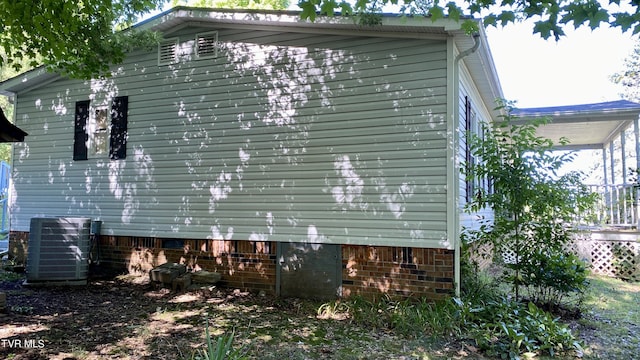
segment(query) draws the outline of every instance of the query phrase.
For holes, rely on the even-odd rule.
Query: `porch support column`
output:
[[[604,184],[603,188],[604,206],[598,213],[599,220],[602,225],[607,217],[611,218],[609,213],[611,209],[611,201],[610,183],[608,167],[607,162],[607,147],[603,144],[602,151],[603,177]],[[602,213],[599,212],[602,211]]]
[[[636,182],[640,182],[640,135],[640,116],[634,120],[634,135],[635,145],[636,165],[636,169],[635,178]],[[640,228],[640,207],[637,203],[640,199],[640,189],[634,186],[633,193],[634,197],[636,204],[635,203],[634,213],[636,217],[636,230]]]
[[[610,182],[610,187],[607,188],[610,193],[610,197],[607,206],[609,210],[609,213],[611,224],[615,224],[619,222],[619,218],[614,210],[614,204],[617,204],[618,200],[617,194],[615,190],[616,181],[615,172],[615,161],[614,140],[612,139],[609,144],[610,166],[610,173],[611,177]]]
[[[622,176],[622,184],[627,184],[627,178],[628,176],[626,162],[626,129],[623,129],[620,134],[621,142],[621,154]]]
[[[634,133],[635,145],[636,165],[636,169],[640,171],[640,122],[640,118],[636,118],[634,122]]]
[[[609,185],[608,173],[607,164],[607,150],[605,146],[603,146],[602,150],[602,154],[603,174],[603,181],[605,186],[608,185]]]
[[[610,170],[610,176],[611,174],[610,183],[611,185],[615,185],[616,179],[615,181],[615,176],[614,153],[614,141],[612,140],[609,144],[609,150]]]

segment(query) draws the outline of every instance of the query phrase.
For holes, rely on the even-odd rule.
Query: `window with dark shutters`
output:
[[[121,97],[117,97],[113,99],[111,110],[110,155],[110,159],[114,160],[126,158],[127,128],[128,96],[123,96]]]
[[[89,100],[76,102],[74,130],[74,145],[73,160],[86,160],[90,157],[97,157],[106,156],[107,135],[108,136],[109,154],[110,159],[115,160],[126,158],[128,97],[122,96],[113,99],[110,110],[107,108],[102,108],[94,109],[95,116],[91,116],[91,106]],[[107,118],[110,119],[107,132]]]
[[[483,141],[485,140],[485,128],[481,120],[473,109],[471,99],[467,96],[465,96],[465,128],[467,136],[467,140],[465,150],[466,152],[465,157],[467,172],[468,173],[471,168],[478,165],[484,165],[484,161],[481,157],[473,155],[469,142],[472,135],[476,136]],[[472,201],[474,196],[479,196],[480,190],[490,194],[493,193],[493,184],[490,177],[486,176],[480,177],[477,176],[472,179],[466,179],[466,201],[468,202]]]
[[[87,101],[80,101],[76,102],[75,107],[74,139],[74,143],[73,160],[87,160],[88,156],[88,151],[87,140],[88,142],[87,126],[89,118],[89,111],[90,101],[86,100]]]

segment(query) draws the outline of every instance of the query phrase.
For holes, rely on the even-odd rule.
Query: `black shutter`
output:
[[[469,174],[473,165],[474,160],[471,151],[471,147],[469,143],[472,135],[472,110],[471,101],[469,97],[465,95],[465,127],[466,135],[465,158],[467,170],[467,174]],[[466,201],[469,202],[472,200],[474,189],[474,181],[470,179],[466,179]]]
[[[117,97],[113,99],[111,111],[111,124],[110,147],[110,159],[115,160],[126,158],[127,128],[128,96],[123,96],[121,97]]]
[[[87,144],[88,137],[87,130],[87,125],[89,117],[89,112],[90,100],[80,101],[76,102],[75,109],[74,136],[74,141],[73,160],[87,160],[88,151]]]

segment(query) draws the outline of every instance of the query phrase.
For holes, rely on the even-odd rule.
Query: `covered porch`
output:
[[[586,185],[594,192],[600,195],[600,200],[593,214],[583,214],[579,222],[583,225],[599,228],[626,230],[637,229],[640,219],[638,202],[640,190],[636,169],[640,169],[640,103],[622,100],[618,101],[579,105],[553,107],[516,109],[513,114],[522,119],[517,121],[521,123],[533,118],[546,117],[552,119],[549,123],[538,128],[538,135],[552,140],[555,144],[559,144],[562,137],[569,140],[568,144],[554,146],[557,151],[575,151],[579,154],[573,167],[589,174]]]
[[[640,281],[640,182],[637,171],[640,167],[640,104],[624,100],[591,104],[556,107],[517,109],[514,113],[523,122],[530,118],[549,117],[551,122],[538,128],[538,135],[550,139],[557,145],[562,137],[570,140],[567,145],[555,147],[559,151],[577,151],[579,155],[572,168],[591,173],[585,183],[593,193],[598,194],[598,203],[592,213],[582,214],[574,226],[581,230],[573,244],[573,251],[591,263],[594,272],[636,281]]]

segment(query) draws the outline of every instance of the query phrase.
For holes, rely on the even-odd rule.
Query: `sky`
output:
[[[556,42],[555,39],[544,40],[538,35],[532,34],[533,24],[520,23],[501,28],[490,27],[486,29],[490,49],[492,53],[505,98],[516,102],[515,106],[521,108],[584,104],[620,100],[623,89],[610,80],[611,75],[624,70],[624,61],[632,52],[635,44],[640,41],[640,36],[635,36],[607,26],[594,30],[584,27],[575,30],[570,27],[565,30],[567,35]],[[585,171],[585,181],[589,183],[601,183],[601,170],[591,171],[594,163],[601,161],[601,151],[580,151],[575,160],[570,164],[566,164],[561,172],[580,170]]]
[[[624,61],[631,53],[635,44],[640,38],[607,26],[594,30],[584,27],[574,30],[570,26],[565,30],[567,35],[556,42],[555,39],[544,40],[538,35],[532,34],[533,25],[529,23],[520,23],[503,28],[488,27],[487,34],[489,44],[506,99],[516,101],[516,106],[520,108],[583,104],[619,100],[622,89],[610,80],[611,75],[624,70]]]

